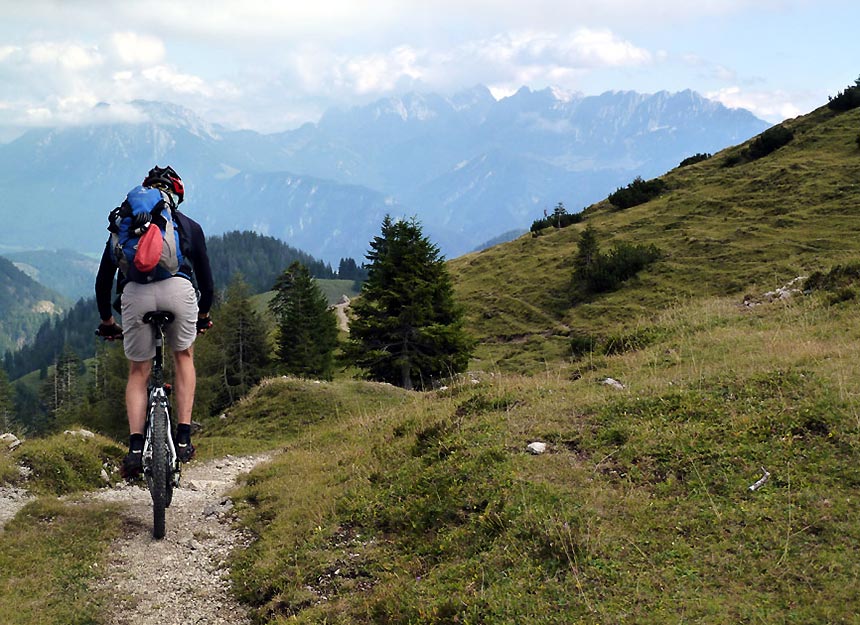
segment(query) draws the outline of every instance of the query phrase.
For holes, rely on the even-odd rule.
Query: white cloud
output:
[[[339,59],[332,69],[334,84],[348,91],[352,91],[359,95],[384,93],[393,90],[402,79],[419,80],[425,71],[419,66],[426,61],[426,54],[407,46],[399,46],[389,52]],[[318,81],[312,80],[318,85]]]
[[[88,47],[73,43],[40,42],[27,47],[28,60],[35,65],[57,65],[68,70],[75,71],[84,70],[101,64],[103,59],[95,47]]]
[[[746,91],[737,86],[732,86],[706,93],[706,97],[720,102],[730,108],[740,108],[747,109],[758,117],[776,123],[788,118],[795,117],[805,112],[796,102],[806,99],[807,94],[790,94],[782,90],[766,91]]]
[[[112,50],[122,64],[129,66],[147,66],[160,63],[164,60],[166,51],[164,44],[161,40],[155,37],[131,32],[120,32],[110,36],[109,43]]]
[[[796,113],[805,101],[785,92],[764,92],[777,78],[763,64],[769,57],[752,51],[741,57],[720,38],[709,49],[683,28],[724,27],[752,16],[786,14],[812,4],[811,0],[666,0],[656,3],[639,0],[604,0],[600,3],[523,0],[321,0],[305,3],[264,0],[210,0],[204,5],[188,0],[149,0],[145,3],[120,0],[30,0],[5,13],[0,29],[0,87],[0,122],[45,119],[45,112],[70,120],[74,108],[83,120],[92,102],[118,102],[135,98],[162,99],[184,105],[217,122],[235,123],[263,130],[280,130],[316,118],[331,105],[352,105],[408,89],[431,90],[447,93],[482,82],[498,97],[509,95],[524,85],[537,89],[549,86],[585,92],[621,88],[648,90],[693,88],[713,91],[713,97],[730,105],[749,107],[768,120]],[[766,85],[751,85],[752,74],[769,77]],[[743,85],[750,90],[732,92],[726,85]],[[754,70],[746,64],[760,59]]]
[[[524,31],[500,34],[488,40],[481,40],[468,43],[460,48],[459,56],[467,58],[473,53],[490,62],[503,63],[509,62],[522,66],[532,65],[537,66],[596,69],[601,67],[622,66],[633,66],[651,62],[652,56],[648,51],[618,37],[608,30],[594,30],[583,28],[566,34],[532,31]]]
[[[329,95],[378,95],[419,84],[430,89],[447,90],[460,88],[480,82],[491,84],[500,92],[526,85],[558,85],[567,88],[575,88],[577,79],[586,72],[603,68],[634,67],[652,63],[654,58],[649,51],[624,40],[607,30],[580,29],[564,35],[546,32],[522,31],[499,34],[489,38],[474,40],[443,50],[400,45],[383,52],[353,56],[332,54],[314,47],[297,50],[287,57],[289,75],[300,82],[302,89]]]
[[[10,58],[12,55],[20,52],[21,48],[16,46],[11,46],[7,45],[5,46],[0,46],[0,62],[4,62],[5,60]]]
[[[163,88],[165,93],[173,92],[177,94],[196,94],[208,97],[214,95],[211,87],[200,77],[180,72],[168,65],[160,65],[144,69],[140,74],[144,79]],[[150,94],[157,93],[147,89]]]
[[[0,110],[0,125],[23,126],[54,124],[74,124],[130,117],[130,110],[117,105],[139,98],[172,101],[200,111],[208,110],[207,103],[216,100],[229,101],[237,96],[239,90],[230,82],[220,78],[210,80],[191,72],[185,71],[168,61],[164,43],[156,37],[130,32],[114,32],[95,42],[41,40],[0,47],[0,98],[5,104]],[[111,102],[114,107],[96,108],[99,102]]]
[[[620,39],[609,30],[599,30],[579,29],[570,40],[566,42],[562,41],[559,48],[566,53],[565,57],[569,59],[571,63],[577,63],[591,68],[605,66],[633,66],[650,63],[652,59],[651,53],[628,42]]]

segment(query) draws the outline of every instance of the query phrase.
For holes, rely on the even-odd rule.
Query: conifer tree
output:
[[[8,379],[7,373],[4,367],[0,367],[0,433],[12,432],[14,421],[14,406],[13,391]]]
[[[576,279],[583,281],[587,279],[588,272],[599,261],[600,255],[599,245],[596,231],[592,225],[588,224],[584,230],[580,233],[578,248],[574,261],[574,274]]]
[[[236,274],[225,291],[223,302],[214,313],[217,322],[201,341],[201,367],[202,376],[200,409],[209,400],[209,409],[221,409],[236,401],[246,394],[268,371],[270,348],[266,326],[259,312],[254,309],[250,301],[251,291],[241,274]]]
[[[438,248],[424,236],[420,225],[415,219],[394,221],[387,215],[382,223],[381,234],[371,242],[368,254],[368,277],[358,298],[352,306],[356,317],[351,324],[349,343],[345,351],[348,359],[366,370],[370,377],[409,389],[430,387],[435,379],[465,370],[471,354],[472,342],[464,333],[462,311],[454,301],[452,283]]]
[[[296,260],[279,277],[274,286],[276,293],[270,305],[277,322],[278,331],[277,344],[277,354],[281,369],[286,373],[302,377],[318,377],[331,380],[334,367],[334,352],[337,346],[337,323],[335,314],[329,308],[325,297],[318,286],[313,280],[306,266]]]
[[[565,215],[567,215],[567,211],[562,202],[558,202],[553,212],[553,225],[557,228],[562,228],[562,221]]]
[[[74,350],[67,343],[56,361],[54,370],[47,378],[43,385],[41,392],[42,402],[48,412],[40,419],[35,419],[33,425],[37,432],[41,434],[48,433],[58,426],[66,424],[74,420],[78,413],[76,404],[82,395],[80,386],[81,360]]]
[[[98,341],[95,348],[95,356],[89,363],[89,380],[86,401],[87,416],[81,419],[82,423],[104,434],[124,438],[128,433],[125,402],[125,389],[127,381],[128,363],[121,345],[102,341]]]

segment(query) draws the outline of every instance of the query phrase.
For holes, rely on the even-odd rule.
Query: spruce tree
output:
[[[0,433],[12,432],[14,422],[14,403],[13,390],[9,382],[7,373],[4,367],[0,367]]]
[[[596,231],[592,225],[588,224],[580,234],[577,253],[574,259],[574,273],[575,279],[582,282],[586,281],[590,270],[599,262],[600,256],[600,250]]]
[[[288,374],[304,377],[331,379],[334,367],[334,352],[337,346],[337,321],[334,312],[329,309],[326,299],[305,265],[295,260],[279,277],[274,286],[276,293],[270,304],[278,326],[277,354],[281,369]]]
[[[454,302],[452,282],[438,248],[423,235],[421,226],[415,219],[394,221],[387,215],[382,223],[381,234],[371,242],[368,254],[368,277],[358,298],[352,306],[355,317],[350,328],[350,339],[345,352],[348,359],[368,372],[370,378],[391,383],[407,389],[430,387],[436,379],[466,370],[473,344],[464,332],[462,309]]]
[[[42,403],[46,410],[46,414],[39,418],[34,419],[33,428],[40,434],[48,433],[61,426],[69,424],[80,417],[80,412],[78,404],[82,396],[82,389],[80,383],[82,362],[77,354],[67,343],[57,359],[53,371],[42,384],[41,395]]]
[[[255,310],[250,302],[251,290],[241,274],[236,274],[226,289],[222,303],[213,314],[217,322],[201,341],[201,401],[200,408],[209,403],[208,410],[219,410],[242,398],[268,371],[270,351],[266,325],[260,313]]]
[[[125,401],[125,391],[128,373],[128,363],[121,345],[98,340],[95,349],[95,356],[89,363],[90,370],[86,396],[87,415],[81,422],[104,434],[123,439],[128,435]]]

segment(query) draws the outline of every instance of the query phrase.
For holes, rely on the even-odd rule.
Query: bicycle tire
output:
[[[152,459],[152,478],[150,484],[150,491],[153,503],[153,538],[158,539],[164,538],[166,532],[165,515],[168,500],[167,489],[167,482],[170,478],[167,442],[167,415],[164,404],[160,401],[156,401],[152,412],[150,425],[151,429]]]
[[[169,508],[172,502],[174,491],[174,479],[172,474],[173,468],[172,466],[168,471],[166,477],[166,498],[165,507]]]

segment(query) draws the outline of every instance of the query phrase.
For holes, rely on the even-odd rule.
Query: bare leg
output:
[[[176,387],[175,392],[178,423],[187,424],[191,423],[196,384],[196,372],[193,359],[193,346],[188,349],[174,353],[175,377]]]
[[[147,402],[147,389],[151,365],[151,360],[139,362],[131,361],[126,391],[126,403],[130,434],[143,434],[145,425]]]

